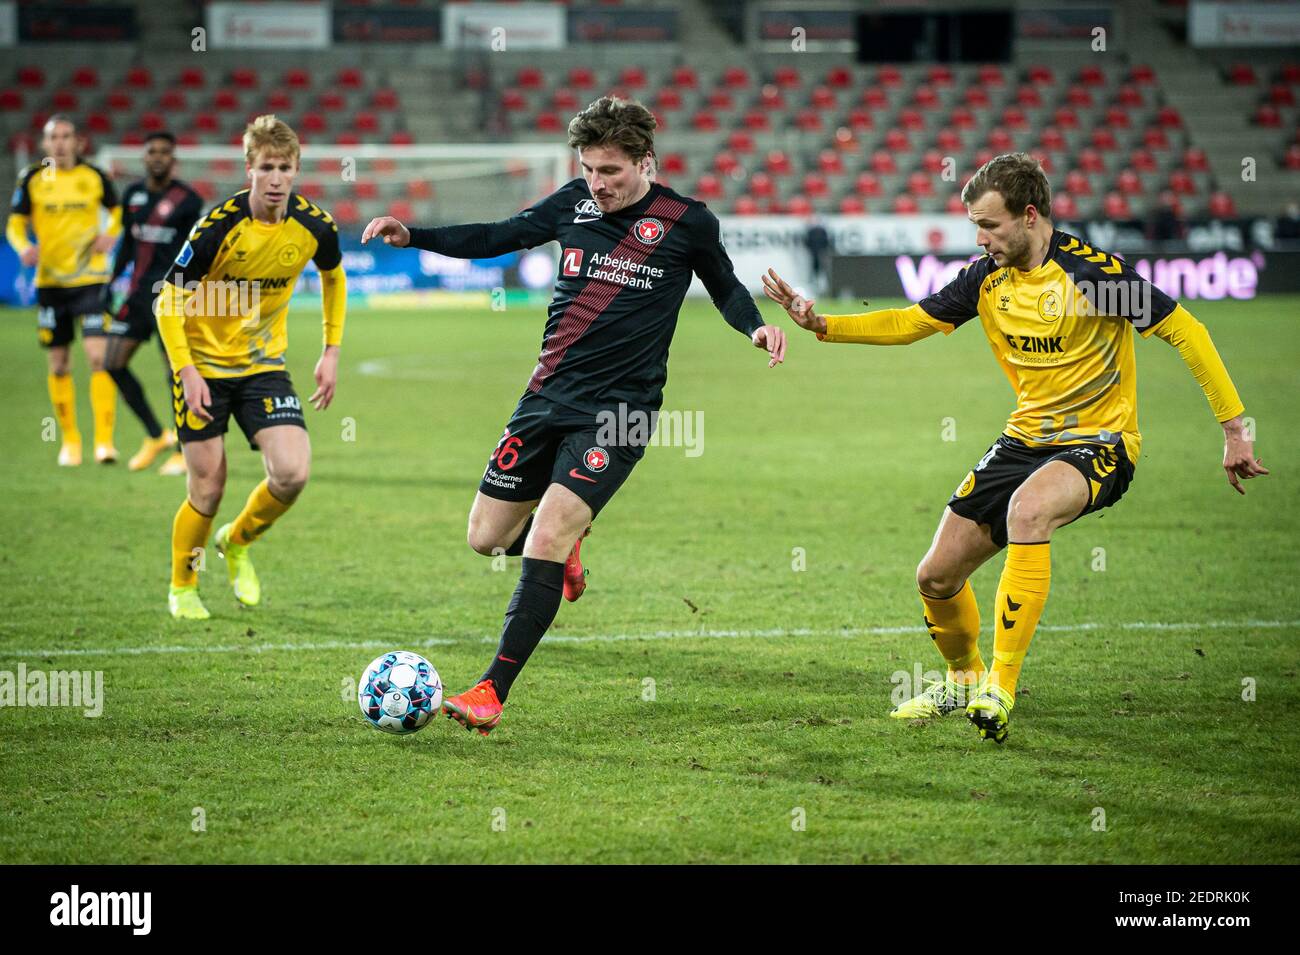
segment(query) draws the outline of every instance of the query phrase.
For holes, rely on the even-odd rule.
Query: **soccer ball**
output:
[[[358,701],[362,714],[371,725],[382,731],[398,734],[414,733],[425,726],[440,707],[443,695],[443,688],[438,673],[426,659],[415,653],[404,651],[390,651],[375,659],[364,670],[358,685]]]

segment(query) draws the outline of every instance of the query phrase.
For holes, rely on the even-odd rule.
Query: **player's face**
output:
[[[287,202],[294,178],[298,170],[297,164],[291,157],[271,153],[268,149],[255,154],[253,162],[247,165],[247,174],[251,187],[251,194],[253,198],[271,208],[283,208]]]
[[[1007,209],[1000,192],[989,191],[968,205],[968,218],[977,226],[976,241],[994,260],[999,267],[1021,267],[1028,263],[1031,241],[1029,229],[1032,206],[1026,208],[1025,213],[1014,217]]]
[[[74,127],[68,122],[51,122],[46,124],[43,131],[43,147],[47,156],[53,158],[59,168],[69,168],[75,160],[77,148],[77,139]]]
[[[603,213],[615,212],[639,200],[648,188],[649,180],[646,173],[649,157],[639,162],[633,161],[622,149],[615,147],[591,147],[578,150],[579,161],[592,196]]]
[[[174,167],[174,146],[167,140],[159,138],[147,141],[144,159],[145,168],[149,177],[156,180],[162,180],[169,177]]]

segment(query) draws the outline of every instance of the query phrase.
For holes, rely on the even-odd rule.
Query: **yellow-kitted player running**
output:
[[[983,738],[1004,742],[1021,667],[1047,598],[1051,572],[1049,539],[1059,527],[1118,502],[1132,480],[1139,450],[1133,333],[1159,337],[1176,347],[1203,390],[1225,434],[1224,467],[1231,485],[1244,494],[1240,481],[1269,473],[1254,456],[1253,440],[1243,427],[1243,406],[1204,325],[1121,260],[1052,227],[1050,186],[1037,159],[1023,153],[998,156],[978,170],[961,193],[984,255],[939,292],[910,307],[839,316],[819,315],[773,271],[764,277],[765,291],[799,324],[825,341],[891,345],[906,344],[978,319],[1018,401],[1003,433],[953,493],[916,578],[930,635],[948,666],[947,677],[894,709],[890,716],[907,719],[940,716],[963,709]],[[980,615],[969,581],[970,574],[1005,546],[1007,554],[994,605],[994,662],[987,669],[978,649]]]
[[[294,130],[274,116],[264,114],[251,122],[243,135],[249,188],[216,205],[193,229],[158,297],[158,324],[174,373],[173,394],[176,428],[188,468],[188,494],[173,520],[170,610],[176,618],[205,619],[210,615],[199,598],[196,559],[204,545],[224,490],[226,463],[223,438],[232,415],[254,449],[262,452],[267,477],[252,492],[239,516],[218,530],[213,541],[225,561],[237,601],[251,607],[260,603],[260,584],[247,554],[248,548],[293,504],[308,480],[311,452],[302,408],[285,367],[288,300],[308,260],[314,261],[321,274],[324,318],[324,350],[315,370],[316,389],[309,399],[319,411],[329,406],[335,391],[338,356],[345,321],[346,287],[336,224],[327,212],[290,189],[299,167],[300,147]]]
[[[105,294],[111,268],[108,257],[121,231],[121,210],[113,184],[102,171],[78,158],[76,126],[68,117],[56,114],[45,123],[43,134],[44,160],[23,170],[19,175],[5,234],[24,266],[36,266],[39,341],[48,353],[48,391],[62,435],[59,466],[78,466],[82,459],[82,441],[77,424],[74,380],[71,375],[69,347],[80,324],[90,372],[96,461],[111,463],[118,457],[112,442],[117,389],[105,367]]]

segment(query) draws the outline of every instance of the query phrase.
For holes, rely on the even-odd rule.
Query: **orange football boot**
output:
[[[444,698],[442,708],[449,718],[455,719],[468,730],[476,730],[482,735],[486,735],[497,726],[501,719],[502,705],[497,696],[492,680],[488,679],[481,681],[470,689],[456,696]]]
[[[592,525],[588,525],[574,546],[564,566],[563,597],[570,602],[576,601],[584,592],[586,585],[586,573],[580,559],[580,547],[582,542],[590,533]]]

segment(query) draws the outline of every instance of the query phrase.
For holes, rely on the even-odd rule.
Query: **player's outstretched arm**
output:
[[[919,304],[903,309],[881,309],[864,313],[826,316],[815,313],[813,300],[802,298],[774,270],[770,269],[762,278],[766,295],[783,308],[796,324],[818,335],[818,340],[883,345],[900,345],[917,341],[939,332],[950,333],[955,326],[931,316]]]
[[[403,223],[391,216],[383,216],[372,219],[363,231],[360,241],[364,244],[373,238],[382,238],[386,245],[401,248],[409,246],[411,238],[410,232]]]
[[[1244,406],[1206,327],[1179,304],[1163,319],[1154,325],[1153,334],[1175,347],[1202,389],[1225,434],[1223,466],[1230,484],[1238,493],[1245,494],[1241,481],[1270,473],[1255,456],[1252,437],[1245,427],[1243,420]]]

